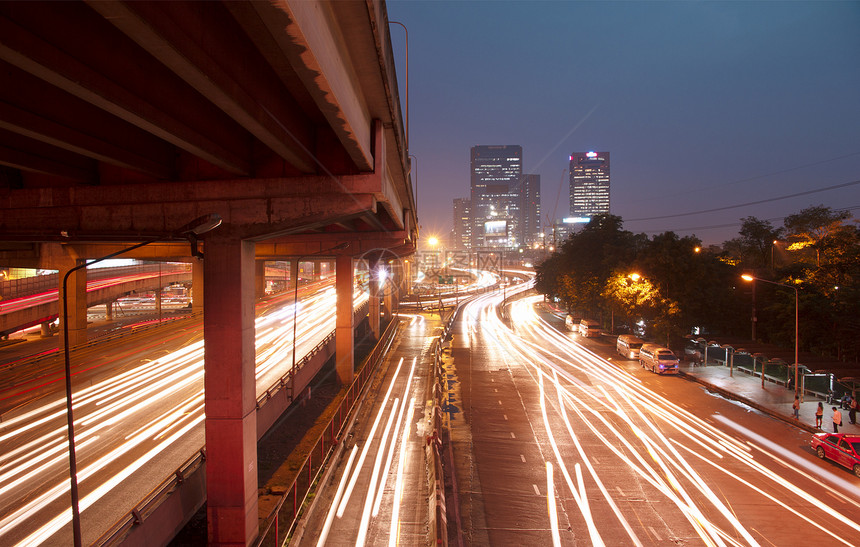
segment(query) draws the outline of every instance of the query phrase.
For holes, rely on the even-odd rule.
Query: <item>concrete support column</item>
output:
[[[354,267],[352,257],[347,255],[338,255],[336,261],[335,275],[336,273],[336,371],[340,384],[347,385],[351,383],[354,375],[354,341],[353,324],[354,320],[353,305],[354,279]]]
[[[44,322],[40,324],[40,336],[43,338],[47,338],[52,336],[51,328],[49,322]]]
[[[113,309],[115,301],[111,300],[113,301],[110,301],[105,304],[106,308],[106,320],[113,320]]]
[[[155,290],[155,310],[159,320],[160,322],[162,318],[162,303],[163,289],[160,287]]]
[[[313,281],[320,281],[321,279],[322,265],[320,260],[313,260]]]
[[[204,265],[202,260],[196,258],[192,258],[191,266],[192,268],[192,276],[191,297],[192,313],[202,312],[204,308],[204,294],[205,290],[204,277]]]
[[[379,261],[375,259],[368,259],[369,279],[369,325],[375,339],[378,340],[380,336],[380,280],[378,274]]]
[[[399,310],[399,304],[404,294],[404,262],[397,260],[392,263],[390,268],[391,284],[390,290],[391,296],[391,300],[390,313],[393,314]]]
[[[86,267],[71,274],[67,282],[67,300],[68,312],[69,348],[87,342],[86,328],[87,322]],[[84,262],[81,260],[75,260],[64,264],[59,270],[59,276],[60,284],[59,288],[60,334],[59,338],[61,349],[66,343],[64,339],[62,309],[63,292],[62,281],[69,270]]]
[[[395,291],[390,287],[388,287],[385,292],[383,302],[382,311],[384,319],[387,322],[391,320],[395,306]]]
[[[265,272],[266,274],[265,261],[263,260],[255,260],[254,265],[254,288],[255,290],[254,295],[257,300],[265,296],[266,280]]]
[[[402,272],[403,280],[396,285],[406,294],[412,294],[413,291],[412,286],[412,271],[414,258],[414,254],[410,258],[403,261]]]
[[[204,376],[205,408],[208,544],[220,546],[250,545],[258,533],[255,373],[254,320],[254,244],[236,239],[211,238],[206,240],[204,333],[205,341],[205,371]]]
[[[290,291],[295,292],[298,281],[299,271],[299,263],[298,256],[290,260],[290,266],[289,287]]]

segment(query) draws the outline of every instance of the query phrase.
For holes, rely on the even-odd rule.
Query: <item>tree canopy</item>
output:
[[[599,320],[619,332],[639,328],[660,341],[675,341],[694,330],[716,334],[749,335],[753,288],[740,280],[741,273],[750,272],[756,277],[799,289],[801,324],[800,340],[802,348],[857,362],[860,352],[860,343],[856,335],[860,322],[860,232],[848,213],[816,205],[786,217],[781,228],[752,216],[743,218],[738,236],[717,248],[703,249],[698,238],[667,232],[649,237],[624,230],[622,218],[612,215],[598,215],[566,240],[563,245],[536,268],[536,290],[561,301],[569,312]],[[756,338],[775,343],[792,345],[794,334],[794,291],[758,282]],[[775,260],[776,249],[781,253],[780,261]]]

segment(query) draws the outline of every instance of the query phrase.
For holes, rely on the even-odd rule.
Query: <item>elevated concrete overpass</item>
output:
[[[418,233],[408,151],[384,1],[275,0],[270,2],[0,2],[0,66],[5,84],[0,88],[0,265],[57,269],[61,275],[88,260],[148,241],[154,242],[127,255],[141,259],[191,262],[195,287],[203,286],[205,349],[206,426],[209,535],[211,544],[248,544],[257,535],[256,420],[254,389],[254,287],[264,260],[294,260],[310,256],[335,258],[338,293],[336,360],[339,379],[349,382],[354,368],[352,294],[355,259],[388,268],[398,289],[402,259],[414,253]],[[69,344],[86,340],[84,269],[69,278]],[[208,213],[220,215],[224,224],[200,239],[205,260],[195,258],[190,245],[174,241],[176,229]],[[371,275],[370,320],[378,331],[381,298],[376,277]]]
[[[186,264],[169,264],[161,268],[157,266],[153,268],[144,266],[127,268],[111,268],[99,273],[108,275],[92,276],[87,280],[86,307],[108,304],[131,292],[148,291],[160,292],[163,287],[172,284],[191,284],[191,267]],[[58,287],[59,283],[57,273],[41,277],[40,281],[53,282],[50,289],[18,298],[0,300],[0,335],[5,335],[26,328],[54,321],[59,315]],[[156,298],[156,306],[160,306],[160,300]]]

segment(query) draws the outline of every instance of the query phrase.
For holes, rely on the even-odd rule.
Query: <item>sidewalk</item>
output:
[[[706,386],[709,390],[745,404],[760,411],[811,432],[832,431],[832,405],[821,399],[810,395],[804,397],[799,413],[800,419],[794,420],[792,405],[794,398],[794,391],[768,381],[762,389],[760,377],[751,376],[735,369],[732,376],[729,368],[721,365],[695,366],[682,366],[679,370],[679,375]],[[840,433],[860,434],[860,425],[849,424],[848,409],[841,409],[843,425],[839,429]],[[819,402],[824,402],[824,412],[821,431],[815,428],[815,412]],[[860,412],[857,419],[860,421]]]

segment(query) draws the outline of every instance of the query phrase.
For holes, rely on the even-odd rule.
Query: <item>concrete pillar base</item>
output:
[[[353,305],[354,279],[354,264],[351,256],[338,256],[336,262],[336,290],[337,294],[336,335],[336,371],[339,382],[343,385],[347,385],[352,382],[354,375],[354,339],[353,324],[354,320]]]
[[[208,530],[209,545],[250,545],[258,532],[255,374],[254,317],[254,244],[240,240],[213,238],[206,241],[204,334],[205,340],[205,368],[204,379],[207,461],[206,469]]]

